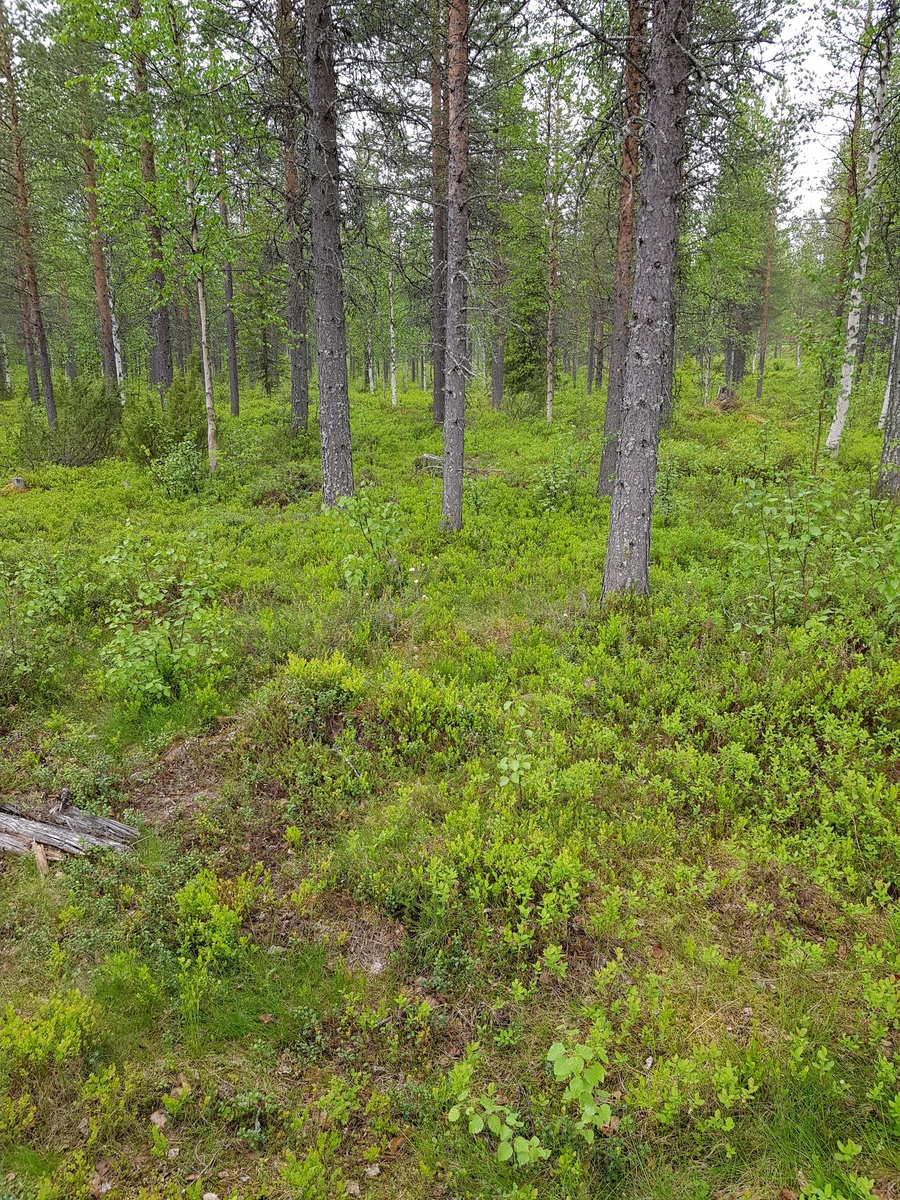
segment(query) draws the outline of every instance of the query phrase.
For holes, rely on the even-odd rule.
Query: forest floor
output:
[[[0,856],[0,1168],[0,1198],[238,1198],[631,1198],[676,1199],[900,1196],[900,518],[870,495],[878,388],[861,395],[840,461],[812,472],[816,380],[775,360],[759,402],[750,383],[737,413],[701,407],[691,370],[681,370],[673,426],[664,433],[653,542],[652,603],[599,604],[609,502],[594,496],[603,405],[563,385],[553,428],[529,413],[495,414],[475,396],[470,411],[464,533],[440,534],[440,484],[415,459],[442,449],[422,391],[402,390],[396,412],[380,397],[353,393],[354,459],[362,497],[334,515],[319,511],[317,430],[291,442],[284,399],[249,394],[238,421],[222,416],[222,469],[195,494],[173,499],[145,468],[115,459],[90,468],[24,470],[28,491],[0,493],[0,795],[28,805],[58,797],[141,826],[133,854],[95,853],[53,864],[43,882],[34,859]],[[5,460],[14,467],[16,404],[0,413]]]

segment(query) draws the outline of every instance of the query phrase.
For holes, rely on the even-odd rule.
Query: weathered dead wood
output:
[[[88,848],[107,848],[126,853],[139,835],[139,830],[110,819],[92,816],[62,801],[59,807],[52,810],[46,819],[37,820],[25,816],[19,806],[11,803],[0,804],[0,850],[18,854],[32,853],[35,844],[45,848],[49,847],[67,854],[83,855]]]
[[[26,837],[4,832],[0,829],[0,851],[24,855],[30,853],[30,842]]]
[[[33,854],[38,868],[41,879],[45,879],[49,871],[49,865],[46,851],[41,843],[35,841],[32,845]]]

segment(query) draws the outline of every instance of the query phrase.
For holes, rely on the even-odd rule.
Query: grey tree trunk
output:
[[[588,396],[592,395],[595,360],[595,344],[597,317],[595,312],[591,309],[589,320],[588,344],[587,349],[587,367],[586,390]]]
[[[617,439],[621,428],[624,379],[629,333],[629,309],[631,298],[635,203],[638,171],[638,123],[640,115],[646,12],[644,0],[629,0],[629,28],[625,77],[625,117],[617,221],[617,240],[612,312],[607,398],[604,422],[604,441],[597,492],[601,495],[611,495],[616,465]]]
[[[449,0],[448,47],[449,129],[449,184],[448,188],[446,389],[445,396],[442,513],[442,529],[459,530],[462,525],[466,372],[467,368],[467,246],[468,224],[468,0]]]
[[[230,414],[235,417],[239,415],[239,398],[236,324],[233,308],[233,267],[229,258],[225,263],[223,275],[226,327],[226,342],[230,399]],[[215,148],[215,161],[217,177],[221,185],[218,198],[220,216],[226,235],[229,227],[229,214],[224,191],[225,178],[224,165],[220,147],[217,141]]]
[[[445,411],[447,314],[447,187],[447,138],[448,134],[444,99],[446,90],[442,62],[442,0],[431,0],[432,51],[431,64],[432,202],[433,260],[432,297],[432,361],[433,391],[432,416],[435,424],[443,424]]]
[[[346,336],[339,198],[339,167],[336,113],[337,97],[332,45],[332,20],[329,0],[307,0],[305,11],[307,75],[311,235],[314,283],[323,503],[332,508],[340,496],[353,496],[354,490],[346,350]]]
[[[292,0],[279,0],[276,27],[276,39],[278,44],[281,91],[281,127],[284,176],[285,216],[288,238],[286,258],[288,269],[288,318],[289,334],[291,431],[295,433],[308,427],[309,387],[306,269],[304,249],[303,202],[297,147],[299,135],[298,109],[299,73],[297,64],[299,49],[296,11]]]
[[[134,58],[134,72],[133,87],[138,106],[147,123],[146,128],[142,128],[140,147],[140,167],[144,195],[145,223],[152,266],[149,280],[153,303],[151,318],[152,344],[150,354],[150,383],[159,389],[162,405],[166,391],[171,385],[173,378],[172,334],[168,308],[165,299],[165,277],[163,267],[162,227],[155,207],[156,174],[154,144],[146,130],[150,128],[149,100],[146,57],[138,51]],[[128,0],[133,34],[143,18],[141,0]]]
[[[389,308],[389,338],[390,360],[390,383],[392,408],[396,409],[397,405],[396,351],[396,339],[394,297],[394,281],[393,268],[391,267],[388,274]]]
[[[894,364],[890,379],[889,391],[884,414],[884,437],[879,469],[878,494],[896,499],[900,496],[900,373],[899,364]]]
[[[11,379],[9,365],[9,357],[6,337],[5,333],[0,332],[0,377],[5,393],[9,394],[11,387]]]
[[[17,273],[16,280],[16,287],[22,328],[24,349],[29,392],[31,402],[34,407],[40,407],[40,393],[35,361],[32,333],[32,325],[29,310],[27,290],[21,275]]]
[[[900,302],[898,302],[895,313],[892,339],[890,344],[888,374],[883,404],[877,428],[884,430],[890,402],[893,381],[898,369],[898,346],[900,346]]]
[[[493,144],[494,200],[495,208],[492,233],[491,279],[491,407],[496,411],[501,411],[503,399],[506,333],[504,294],[505,273],[501,250],[500,207],[502,201],[501,178],[502,160],[498,145],[499,131],[495,126]]]
[[[623,394],[623,417],[618,449],[602,593],[648,593],[651,525],[663,404],[671,392],[671,334],[674,311],[681,182],[691,60],[688,49],[693,0],[654,0],[647,85],[647,101],[642,150],[642,178],[627,360]]]

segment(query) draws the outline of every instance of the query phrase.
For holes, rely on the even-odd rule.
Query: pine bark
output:
[[[639,159],[638,126],[640,115],[646,16],[645,0],[629,0],[629,25],[625,74],[624,122],[617,220],[617,237],[607,396],[604,424],[604,440],[597,494],[611,495],[615,473],[619,434],[621,427],[625,364],[628,351],[629,323],[634,245],[635,203],[637,190]]]
[[[442,509],[442,529],[458,531],[462,526],[466,373],[467,367],[467,275],[469,126],[468,121],[468,0],[449,0],[448,46],[449,136],[447,266],[446,398],[445,403]]]
[[[329,0],[306,0],[306,38],[311,234],[314,281],[323,500],[331,508],[340,496],[352,496],[354,491],[346,353],[346,335],[338,180],[339,174],[336,113],[337,98],[332,45],[332,20]]]
[[[145,223],[150,259],[152,264],[148,280],[152,299],[151,318],[150,383],[159,389],[162,403],[173,378],[172,334],[165,294],[165,276],[163,268],[163,243],[161,223],[155,208],[156,173],[154,145],[148,131],[150,115],[146,55],[136,49],[133,59],[133,90],[143,121],[140,138],[140,167],[144,196]],[[132,23],[132,36],[135,32],[134,26],[142,20],[142,0],[129,0],[129,10]]]
[[[671,394],[671,332],[673,324],[681,182],[691,59],[687,50],[693,0],[654,0],[647,84],[647,101],[642,150],[642,183],[627,360],[623,393],[623,413],[610,511],[610,521],[602,593],[649,593],[650,536],[662,410],[666,396]]]
[[[837,455],[849,411],[850,399],[855,372],[863,292],[867,271],[871,235],[872,217],[871,209],[874,196],[882,140],[886,87],[891,55],[892,19],[886,23],[878,66],[878,74],[870,143],[861,204],[863,208],[856,265],[851,290],[840,383],[835,413],[826,442],[826,451],[833,456]]]
[[[28,302],[26,311],[30,322],[34,350],[36,354],[48,423],[52,429],[56,420],[56,407],[49,351],[41,307],[33,245],[24,153],[19,122],[19,114],[12,63],[12,45],[11,32],[2,0],[0,0],[0,60],[6,80],[6,92],[8,127],[11,146],[11,162],[24,270],[24,283]]]
[[[432,416],[435,424],[443,424],[445,408],[447,318],[447,174],[448,136],[445,105],[444,67],[442,50],[444,42],[441,13],[441,0],[431,0],[431,36],[432,40],[430,80],[431,96],[432,218],[433,251],[432,274],[432,376],[433,391]]]
[[[91,249],[91,256],[100,340],[102,372],[108,388],[114,391],[118,386],[119,382],[113,333],[112,312],[109,294],[103,243],[99,217],[95,163],[91,142],[84,99],[82,94],[80,118],[81,122],[82,152]]]

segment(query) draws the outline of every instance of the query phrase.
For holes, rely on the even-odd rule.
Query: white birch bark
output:
[[[900,303],[899,301],[896,310],[893,334],[889,359],[889,366],[883,404],[878,425],[879,431],[884,429],[890,401],[892,381],[896,370],[898,347],[898,337],[900,337]]]
[[[116,373],[116,380],[113,382],[117,385],[124,377],[119,327],[116,312],[112,278],[108,254],[104,251],[104,260],[106,269],[107,287],[109,302]]]
[[[870,143],[862,198],[863,220],[859,236],[857,265],[854,274],[846,330],[844,352],[836,411],[826,441],[826,451],[834,457],[838,451],[849,411],[850,398],[855,370],[864,282],[866,278],[871,232],[871,208],[875,189],[882,138],[886,85],[891,53],[891,36],[887,29],[880,54]]]

